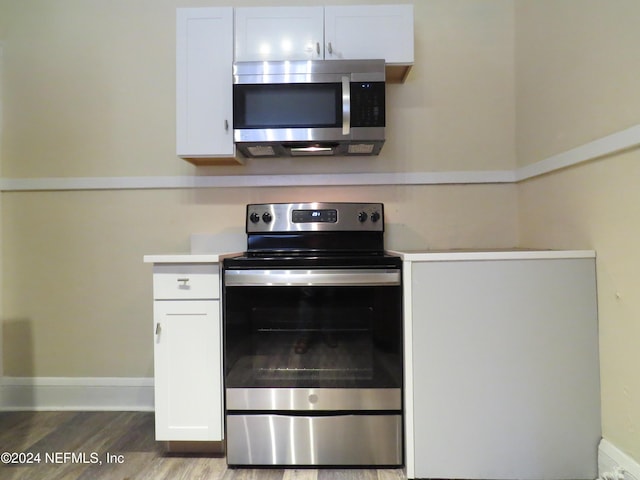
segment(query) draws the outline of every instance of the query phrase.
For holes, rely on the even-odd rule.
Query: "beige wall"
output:
[[[6,42],[5,105],[7,122],[2,149],[2,177],[121,176],[194,174],[197,168],[175,158],[175,10],[177,6],[261,4],[265,2],[166,0],[84,0],[26,0],[20,1],[0,0],[0,30]],[[514,161],[514,113],[513,2],[509,0],[433,0],[415,2],[415,65],[405,85],[390,85],[388,91],[388,139],[380,157],[343,159],[249,161],[245,166],[201,168],[196,172],[210,175],[267,173],[448,171],[510,168]],[[386,3],[379,0],[344,0],[330,3]],[[318,4],[317,0],[295,0],[276,4]]]
[[[637,93],[638,55],[634,46],[638,39],[636,19],[640,5],[636,0],[616,0],[605,2],[594,0],[519,0],[517,4],[517,80],[516,84],[517,112],[517,159],[519,165],[526,165],[639,123],[640,97]]]
[[[244,5],[264,3],[202,0],[20,0],[0,0],[0,42],[4,42],[4,129],[0,145],[0,176],[4,178],[152,176],[303,173],[473,171],[511,169],[515,162],[513,2],[506,0],[415,1],[416,63],[405,85],[390,85],[388,91],[388,140],[379,158],[246,161],[246,166],[197,168],[175,157],[175,8],[181,6]],[[18,376],[152,376],[151,267],[141,262],[144,254],[187,252],[190,233],[216,233],[242,230],[245,204],[251,202],[311,200],[360,200],[385,202],[388,224],[387,245],[395,248],[508,247],[517,244],[516,189],[515,185],[473,185],[281,188],[244,188],[161,190],[93,190],[1,193],[3,301],[2,305],[4,374]],[[310,0],[273,2],[279,4],[318,4]],[[382,2],[343,0],[348,4]]]
[[[603,436],[636,459],[640,459],[640,305],[640,252],[637,247],[640,236],[640,152],[636,149],[524,182],[518,186],[519,230],[522,245],[556,248],[594,248],[597,252]],[[517,110],[517,151],[520,164],[531,163],[612,133],[640,123],[640,97],[638,90],[640,59],[638,55],[640,4],[637,0],[617,0],[610,2],[595,0],[536,1],[519,1],[516,8]]]
[[[526,165],[638,123],[638,31],[633,22],[640,16],[640,4],[635,0],[415,0],[416,62],[406,84],[389,86],[388,141],[379,158],[248,161],[245,166],[197,168],[175,157],[175,8],[179,6],[248,5],[262,2],[205,0],[55,0],[0,0],[0,42],[3,47],[1,105],[0,177],[8,178],[305,173],[464,171],[501,170]],[[473,185],[164,190],[5,192],[0,195],[1,301],[4,374],[23,376],[151,376],[152,367],[150,266],[142,264],[142,254],[186,252],[189,233],[216,233],[241,229],[243,208],[247,202],[309,199],[385,201],[389,225],[387,243],[394,248],[508,247],[515,245],[562,248],[595,248],[598,252],[604,435],[620,448],[640,460],[640,354],[633,341],[639,337],[638,258],[635,242],[639,232],[638,150],[513,185]],[[343,0],[329,3],[387,3],[383,1]],[[313,0],[273,2],[279,4],[318,4]]]
[[[3,370],[3,360],[4,356],[3,351],[3,330],[2,326],[3,316],[2,314],[3,308],[2,294],[3,290],[3,275],[1,266],[2,264],[2,246],[3,242],[2,227],[2,192],[0,192],[0,375],[2,375]],[[3,129],[3,76],[3,60],[4,44],[0,39],[0,152],[2,151]],[[2,31],[0,25],[0,38],[3,38]],[[0,154],[0,176],[1,174],[1,152]]]
[[[211,233],[241,229],[245,203],[305,198],[324,200],[375,200],[385,202],[388,226],[387,240],[388,246],[489,246],[515,244],[515,186],[487,186],[414,188],[410,187],[327,187],[307,189],[232,189],[137,191],[5,193],[3,197],[5,236],[3,271],[6,279],[4,308],[5,374],[19,376],[152,376],[151,267],[142,263],[143,254],[182,252],[188,249],[189,232]]]

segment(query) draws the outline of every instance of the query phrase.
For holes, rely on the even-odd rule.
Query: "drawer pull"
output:
[[[186,286],[190,279],[188,278],[178,278],[177,281],[183,285],[181,286]]]

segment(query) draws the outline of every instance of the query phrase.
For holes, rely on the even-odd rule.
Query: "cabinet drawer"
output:
[[[196,265],[188,264],[177,264],[175,265],[155,265],[153,272],[153,289],[154,299],[216,299],[220,298],[219,268],[217,264]]]

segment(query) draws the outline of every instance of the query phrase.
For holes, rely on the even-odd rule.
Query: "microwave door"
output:
[[[282,133],[294,129],[343,129],[343,113],[345,108],[350,109],[350,95],[348,82],[346,90],[341,82],[316,83],[260,84],[248,84],[234,85],[234,129],[247,130],[269,131]],[[277,141],[283,138],[272,138]]]

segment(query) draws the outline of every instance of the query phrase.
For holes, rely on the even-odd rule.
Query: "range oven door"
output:
[[[228,463],[232,465],[402,465],[402,292],[400,268],[228,269],[224,270],[224,357]],[[346,432],[337,437],[336,431]]]

